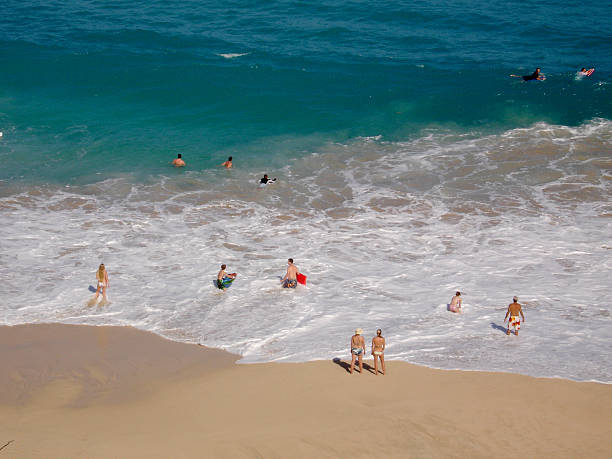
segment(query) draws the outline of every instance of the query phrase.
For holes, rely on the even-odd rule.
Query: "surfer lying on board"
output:
[[[274,178],[275,179],[269,179],[267,174],[264,174],[263,178],[261,179],[260,180],[260,184],[267,184],[273,182],[274,182],[278,179]]]
[[[176,158],[172,161],[172,164],[176,167],[183,167],[186,165],[183,159],[181,154],[178,154]]]
[[[237,276],[237,273],[228,274],[225,272],[226,266],[225,264],[221,264],[221,269],[218,274],[217,279],[217,288],[223,290],[229,287],[229,286]]]
[[[578,73],[579,75],[584,76],[589,76],[593,73],[595,69],[593,68],[587,70],[586,68],[582,68]]]
[[[536,80],[541,80],[539,81],[545,80],[545,76],[544,75],[540,73],[540,68],[536,68],[536,69],[531,75],[527,75],[521,76],[512,74],[509,76],[513,77],[517,77],[521,78],[525,81]]]
[[[288,266],[286,274],[281,280],[282,285],[283,283],[283,288],[297,288],[297,280],[298,268],[293,263],[293,259],[289,257],[288,262]]]

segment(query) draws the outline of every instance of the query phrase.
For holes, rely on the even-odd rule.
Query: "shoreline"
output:
[[[68,324],[56,322],[45,322],[43,323],[28,323],[13,325],[0,325],[0,331],[5,328],[17,327],[46,326],[58,326],[81,327],[96,329],[109,329],[132,330],[135,332],[153,336],[169,343],[175,343],[181,346],[191,346],[233,356],[235,365],[256,365],[279,364],[306,364],[316,362],[330,362],[338,359],[340,357],[336,357],[325,359],[317,359],[305,361],[295,361],[289,360],[262,362],[241,362],[242,356],[238,354],[234,354],[223,349],[211,347],[198,343],[179,341],[164,336],[151,331],[139,329],[130,325],[102,325],[80,324]],[[443,368],[420,363],[409,362],[402,360],[386,359],[385,362],[396,362],[401,364],[405,364],[437,371],[486,373],[506,375],[515,375],[538,379],[568,381],[578,383],[589,383],[607,385],[612,385],[612,381],[608,382],[593,379],[589,380],[583,380],[562,376],[543,376],[517,372],[481,369],[459,368]],[[371,360],[371,356],[366,353],[366,360]],[[349,359],[345,355],[341,359]]]
[[[512,374],[430,369],[398,361],[387,361],[387,376],[373,377],[369,359],[362,375],[347,373],[348,360],[236,365],[237,356],[201,346],[173,342],[153,334],[126,327],[108,327],[44,324],[0,327],[0,353],[5,371],[0,376],[0,446],[10,442],[0,454],[21,458],[48,456],[50,450],[55,457],[114,457],[129,453],[129,457],[198,457],[364,457],[372,454],[371,447],[386,457],[512,457],[607,457],[612,444],[612,386],[604,384],[541,378]]]

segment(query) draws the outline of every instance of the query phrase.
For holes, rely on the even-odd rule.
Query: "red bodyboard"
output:
[[[296,277],[298,283],[303,284],[301,285],[306,285],[307,280],[307,276],[301,273],[298,273]]]

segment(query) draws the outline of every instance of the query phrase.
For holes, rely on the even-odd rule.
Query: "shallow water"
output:
[[[0,324],[49,322],[130,325],[180,341],[201,343],[241,354],[243,362],[325,359],[346,355],[352,329],[363,327],[367,341],[381,327],[388,341],[387,357],[441,368],[476,369],[612,382],[609,282],[611,255],[612,106],[608,82],[612,66],[611,7],[599,2],[525,3],[501,7],[482,2],[322,2],[315,4],[231,2],[222,7],[200,2],[68,2],[60,7],[47,1],[8,2],[11,13],[0,18],[0,56],[7,67],[0,75],[0,249]],[[98,263],[106,263],[111,281],[109,306],[87,308]],[[527,318],[519,338],[505,336],[503,318],[512,296],[518,294]],[[278,287],[288,256],[309,276],[308,287],[289,292]],[[221,262],[240,276],[225,294],[211,284]],[[445,309],[455,290],[463,291],[465,313],[456,316]],[[538,65],[548,80],[524,83],[507,75],[530,73]],[[177,171],[168,165],[177,151],[183,154],[188,167]],[[582,66],[597,68],[591,78],[575,79],[575,71]],[[279,181],[261,189],[256,183],[264,172]],[[228,172],[217,166],[231,154],[236,168]],[[580,17],[589,18],[590,32],[585,34]],[[538,34],[537,46],[521,38]]]

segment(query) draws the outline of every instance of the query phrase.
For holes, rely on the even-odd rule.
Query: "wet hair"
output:
[[[226,265],[224,264],[222,264],[221,267],[221,269],[226,269]]]
[[[228,161],[232,161],[232,156],[229,156],[228,159]]]
[[[584,72],[587,70],[585,68],[580,68],[582,69],[579,71]]]
[[[536,68],[536,71],[540,71],[541,70],[538,66],[538,68]]]
[[[377,329],[377,336],[381,336],[382,332],[382,331],[381,329]]]
[[[288,258],[288,260],[291,264],[292,263],[294,262],[292,258]]]
[[[456,296],[460,296],[461,294],[460,290],[459,292],[458,290],[456,293]]]
[[[100,265],[96,276],[98,280],[103,282],[104,281],[104,277],[105,267],[103,263]]]
[[[264,174],[264,178],[267,178],[269,176],[266,174]]]
[[[179,153],[177,156],[177,158],[182,158],[182,154]]]

